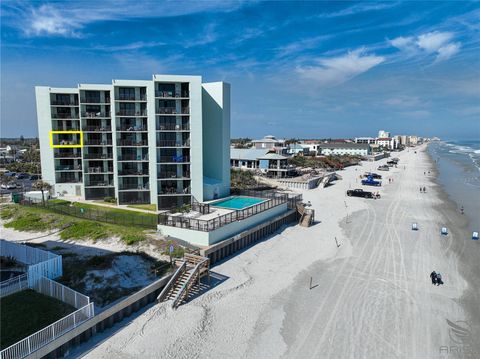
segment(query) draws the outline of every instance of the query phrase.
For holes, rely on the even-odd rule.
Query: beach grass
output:
[[[7,228],[11,228],[20,231],[30,231],[41,232],[59,230],[60,238],[64,240],[71,239],[77,240],[90,239],[94,241],[114,237],[118,237],[124,242],[129,245],[142,241],[146,239],[146,231],[137,227],[98,222],[93,220],[88,220],[52,212],[47,208],[40,206],[24,206],[11,204],[2,206],[1,211],[2,219],[8,221],[3,225]],[[128,213],[133,212],[126,210]],[[135,212],[141,214],[145,213]]]
[[[3,349],[17,342],[60,319],[65,316],[75,311],[75,308],[54,298],[38,293],[32,290],[24,290],[5,297],[0,300],[0,319],[1,337],[0,346]]]

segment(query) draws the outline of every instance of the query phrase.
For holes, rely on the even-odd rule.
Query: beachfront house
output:
[[[269,177],[280,178],[287,177],[293,175],[295,171],[294,166],[288,165],[288,157],[281,155],[269,150],[255,149],[242,149],[230,148],[230,157],[231,167],[235,169],[258,171]]]
[[[81,84],[74,88],[36,87],[37,114],[43,179],[54,187],[53,193],[88,200],[99,200],[107,197],[114,198],[117,204],[154,204],[158,210],[192,204],[193,199],[199,202],[230,195],[230,165],[229,160],[230,136],[230,85],[224,82],[202,83],[202,76],[153,75],[152,80],[113,80],[111,84]]]
[[[370,145],[366,144],[356,143],[322,143],[317,146],[321,155],[329,156],[330,155],[347,155],[366,156],[371,154],[371,150]]]

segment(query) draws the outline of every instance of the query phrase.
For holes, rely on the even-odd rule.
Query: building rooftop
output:
[[[268,153],[268,150],[264,149],[257,149],[253,148],[243,149],[231,148],[230,151],[230,158],[232,159],[243,160],[250,160],[252,161],[264,156]]]
[[[258,158],[258,159],[267,160],[283,160],[289,158],[285,156],[284,156],[274,153],[268,153],[263,156]]]
[[[320,148],[331,148],[329,149],[340,148],[359,149],[368,149],[369,145],[368,144],[350,143],[322,143],[317,146]]]

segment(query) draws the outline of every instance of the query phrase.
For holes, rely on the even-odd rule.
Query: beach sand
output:
[[[127,322],[118,324],[71,352],[72,356],[92,358],[407,358],[449,358],[440,348],[454,346],[447,321],[467,321],[471,331],[469,346],[479,353],[480,330],[478,292],[478,281],[473,271],[476,251],[479,244],[466,238],[452,207],[434,181],[434,169],[423,145],[416,153],[411,149],[397,155],[401,160],[398,167],[388,172],[380,172],[384,177],[380,201],[346,197],[344,192],[350,188],[360,188],[358,176],[366,170],[374,170],[387,160],[350,167],[340,173],[343,179],[328,187],[304,192],[304,199],[312,203],[318,223],[309,228],[291,226],[213,267],[213,276],[220,276],[224,279],[206,293],[175,310],[167,303],[154,305]],[[429,275],[434,270],[441,272],[445,285],[432,286]],[[449,236],[440,236],[441,226],[449,227]],[[419,231],[411,231],[412,222],[418,222]],[[419,186],[427,187],[427,194],[419,193]]]

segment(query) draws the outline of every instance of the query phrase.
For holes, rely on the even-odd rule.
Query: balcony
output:
[[[78,102],[76,99],[75,101],[69,100],[59,100],[61,101],[56,100],[52,100],[51,102],[51,106],[78,106]]]
[[[114,186],[113,182],[104,181],[100,181],[94,182],[90,181],[89,183],[85,183],[85,187],[112,187]]]
[[[81,99],[81,103],[86,104],[105,104],[109,105],[110,103],[110,98],[106,98],[103,102],[100,98],[88,98],[82,97]]]
[[[85,174],[96,174],[113,173],[113,167],[107,168],[106,170],[102,167],[90,167],[86,169]]]
[[[125,169],[123,170],[119,170],[118,175],[121,176],[149,176],[148,171],[149,170],[139,170],[129,169]]]
[[[121,126],[117,128],[117,131],[122,132],[146,132],[147,130],[147,126]]]
[[[141,111],[131,110],[120,110],[115,112],[117,116],[136,117],[146,117],[147,115],[147,111],[145,110]]]
[[[157,126],[157,131],[189,131],[190,129],[190,128],[189,124],[177,125],[179,124],[161,124]]]
[[[157,147],[189,147],[190,145],[190,141],[188,140],[184,141],[166,140],[160,140],[158,141],[157,142]]]
[[[84,159],[91,160],[112,160],[113,158],[113,154],[111,153],[107,154],[99,153],[88,153],[84,154]]]
[[[182,188],[175,187],[171,186],[160,186],[158,190],[158,195],[173,195],[186,194],[190,194],[191,192],[190,187]]]
[[[146,140],[135,141],[131,140],[117,140],[117,146],[124,146],[128,147],[133,146],[143,146],[148,147],[148,141]]]
[[[111,116],[111,112],[107,111],[108,112],[82,112],[82,117],[87,118],[110,118]]]
[[[55,167],[55,171],[81,171],[81,165],[58,165],[56,166]]]
[[[180,177],[179,177],[177,172],[160,172],[158,175],[158,179],[166,180],[185,179],[189,179],[190,177],[190,172],[186,171],[184,171],[181,175]]]
[[[147,98],[145,94],[138,96],[138,97],[134,95],[119,95],[117,98],[116,96],[116,101],[143,101],[141,102],[147,101]]]
[[[137,155],[124,155],[122,156],[118,156],[118,161],[149,161],[148,156],[149,155],[142,156],[144,157]]]
[[[112,141],[110,140],[84,140],[84,146],[110,146],[112,145]]]
[[[56,183],[80,183],[82,182],[81,179],[73,178],[60,178],[55,180]]]
[[[155,91],[155,97],[160,98],[187,98],[190,96],[189,95],[188,91],[176,92],[175,93],[172,91]]]
[[[161,156],[157,157],[158,164],[159,163],[188,163],[190,160],[189,156],[186,156],[180,155],[178,156]]]
[[[112,130],[111,126],[83,126],[83,131],[88,132],[111,132]]]
[[[51,115],[52,119],[79,119],[79,115],[75,113],[76,114],[58,113],[52,113]]]
[[[122,191],[148,191],[150,190],[149,185],[148,183],[143,185],[135,184],[130,184],[126,183],[128,184],[119,184],[119,190]]]
[[[172,114],[189,114],[189,109],[188,107],[184,107],[179,111],[174,107],[161,107],[156,109],[156,113],[157,115]]]
[[[64,153],[54,153],[54,158],[82,158],[81,153],[73,153],[68,152]]]

